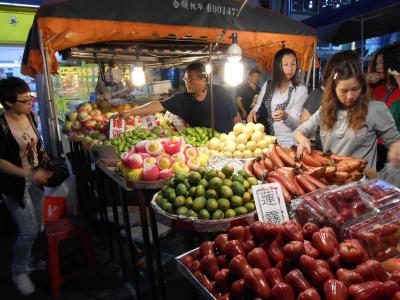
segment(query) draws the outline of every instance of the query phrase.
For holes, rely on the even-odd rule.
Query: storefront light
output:
[[[208,63],[207,65],[206,63],[205,69],[207,74],[211,74],[212,70],[212,66]]]
[[[227,61],[225,64],[225,70],[224,75],[226,83],[231,86],[235,86],[239,84],[243,81],[243,76],[244,68],[242,63],[240,62],[242,57],[242,51],[240,47],[237,43],[237,34],[232,32],[232,45],[228,48],[227,53]]]
[[[135,65],[131,74],[131,79],[134,86],[136,86],[140,87],[144,85],[146,83],[144,71],[142,66],[136,65]]]

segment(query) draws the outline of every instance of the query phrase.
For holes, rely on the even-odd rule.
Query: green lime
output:
[[[232,184],[231,188],[234,194],[239,196],[243,196],[243,195],[245,191],[245,189],[241,183],[237,181],[234,181]]]
[[[244,193],[242,198],[244,203],[246,203],[252,200],[252,195],[248,192],[246,192]]]
[[[160,200],[164,198],[162,194],[160,193],[159,192],[155,198],[156,203],[158,204]]]
[[[231,179],[233,182],[236,181],[241,183],[242,185],[244,181],[243,175],[242,177],[240,174],[239,174],[233,174]]]
[[[209,179],[208,186],[208,187],[215,190],[219,190],[222,185],[222,179],[218,177],[215,177],[210,180]]]
[[[162,209],[167,212],[172,213],[173,211],[173,207],[172,203],[168,202],[165,202],[163,205]]]
[[[199,182],[199,185],[205,186],[203,187],[206,188],[208,187],[208,181],[207,180],[203,178],[203,180],[202,178]]]
[[[197,197],[204,196],[205,194],[205,187],[201,185],[198,185],[195,190],[194,196],[195,195]]]
[[[192,210],[199,211],[205,207],[206,203],[206,199],[203,197],[198,197],[194,199],[192,207],[194,209]]]
[[[170,187],[165,187],[167,188],[163,188],[161,191],[161,192],[164,197],[164,198],[168,198],[169,193],[176,191],[174,189]]]
[[[233,182],[229,179],[223,179],[222,182],[222,184],[226,186],[231,187],[232,183]]]
[[[244,189],[247,190],[250,188],[250,185],[248,181],[246,180],[244,180],[243,185]]]
[[[247,202],[249,203],[245,203],[244,206],[248,211],[249,212],[251,212],[255,210],[256,209],[255,207],[255,203],[253,202]]]
[[[209,181],[210,180],[213,178],[218,176],[218,174],[216,170],[212,169],[207,171],[206,170],[204,177],[205,179]]]
[[[229,209],[225,211],[224,214],[224,218],[232,218],[236,216],[236,214],[235,210],[231,209]]]
[[[222,210],[219,209],[215,210],[212,214],[211,219],[214,220],[219,220],[224,218],[224,212]]]
[[[250,185],[251,186],[256,185],[258,184],[258,180],[254,177],[249,177],[246,179],[247,181]]]
[[[249,175],[246,171],[242,169],[243,170],[239,170],[238,173],[240,175],[245,179],[246,179],[250,176]]]
[[[183,183],[186,178],[186,174],[182,172],[178,172],[180,171],[176,172],[174,178],[175,176],[175,181],[178,183]]]
[[[211,198],[206,201],[206,208],[209,212],[213,212],[214,211],[218,208],[218,204],[217,200],[213,199],[212,200]]]
[[[195,196],[196,187],[192,187],[189,189],[189,193],[191,196]]]
[[[188,177],[189,183],[194,186],[198,185],[201,179],[201,174],[198,172],[191,172]]]
[[[202,177],[204,175],[206,170],[205,167],[201,166],[197,171]]]
[[[230,199],[233,195],[233,192],[231,188],[227,186],[221,186],[220,190],[219,191],[219,196],[222,198]]]
[[[177,208],[185,205],[185,202],[186,200],[184,196],[180,195],[181,196],[177,196],[174,200],[174,206],[177,207]]]
[[[236,207],[235,209],[236,215],[241,216],[239,215],[244,215],[248,213],[248,211],[246,207],[240,206],[242,207]]]
[[[230,164],[228,164],[224,166],[221,170],[222,173],[224,174],[226,178],[230,178],[232,175],[234,171],[234,167]]]
[[[157,203],[159,206],[160,207],[162,208],[165,202],[170,202],[165,198],[163,198],[158,202]]]
[[[185,179],[184,182],[184,184],[187,188],[188,190],[191,186],[190,183],[188,179]]]
[[[201,209],[199,212],[199,217],[200,219],[209,220],[210,218],[210,213],[205,209]]]
[[[185,196],[188,192],[187,188],[184,183],[180,183],[176,186],[175,190],[177,195],[180,195]]]
[[[167,199],[172,203],[172,201],[173,203],[176,197],[176,194],[174,190],[170,191],[169,191]]]
[[[230,201],[232,206],[235,207],[239,207],[243,205],[243,199],[239,196],[235,195],[233,196],[232,196]]]
[[[187,197],[185,201],[185,206],[189,208],[192,207],[193,203],[193,201],[192,197]]]
[[[181,207],[179,207],[176,212],[177,215],[181,215],[186,216],[188,213],[188,208],[183,206]]]
[[[225,174],[220,171],[218,173],[218,178],[222,179],[220,180],[226,179],[226,178]]]
[[[214,189],[208,189],[205,194],[206,196],[206,198],[215,198],[213,199],[217,198],[218,194],[217,193]]]
[[[194,210],[190,209],[188,209],[187,215],[188,217],[192,217],[197,218],[198,216],[198,215]]]
[[[218,204],[218,208],[222,210],[223,211],[227,211],[225,210],[229,209],[230,205],[230,201],[229,200],[224,198],[221,198],[217,200]]]

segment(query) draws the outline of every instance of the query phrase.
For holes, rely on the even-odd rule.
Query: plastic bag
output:
[[[50,222],[59,220],[59,219],[65,215],[66,198],[64,197],[50,196],[45,196],[43,211],[43,221],[45,225],[49,223]]]
[[[72,175],[59,186],[54,188],[45,187],[44,218],[46,224],[46,214],[49,215],[49,208],[48,206],[49,204],[51,209],[55,209],[54,206],[61,205],[61,198],[64,199],[64,210],[60,212],[64,212],[65,216],[73,216],[77,214],[77,203],[76,184],[76,180],[75,175]],[[50,202],[47,206],[46,202]],[[57,198],[59,200],[53,200]],[[62,214],[59,218],[63,216]]]

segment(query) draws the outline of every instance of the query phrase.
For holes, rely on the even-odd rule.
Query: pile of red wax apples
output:
[[[191,271],[196,279],[218,300],[236,299],[240,300],[255,299],[290,300],[315,300],[319,299],[334,300],[344,300],[348,299],[361,300],[400,300],[400,293],[399,278],[388,275],[378,261],[370,259],[364,247],[356,240],[345,240],[339,244],[334,230],[330,227],[319,228],[315,223],[307,223],[302,227],[294,221],[288,221],[280,225],[258,221],[249,226],[239,226],[231,228],[226,234],[220,234],[212,241],[206,241],[198,248],[187,255],[180,258],[181,262]]]

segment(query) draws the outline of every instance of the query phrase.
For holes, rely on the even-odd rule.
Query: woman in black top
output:
[[[0,102],[5,109],[4,113],[0,115],[0,192],[10,212],[18,227],[18,236],[14,246],[12,268],[13,280],[18,290],[24,295],[31,294],[36,288],[29,278],[28,273],[38,266],[34,266],[30,256],[30,252],[41,225],[41,214],[43,202],[43,193],[40,187],[45,184],[52,174],[44,169],[36,168],[41,157],[42,149],[40,139],[37,135],[36,124],[31,114],[33,98],[30,93],[29,86],[22,80],[15,77],[0,80]]]

